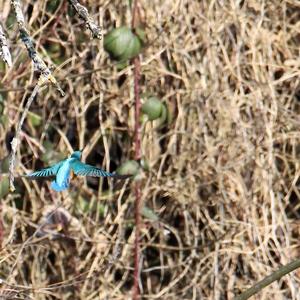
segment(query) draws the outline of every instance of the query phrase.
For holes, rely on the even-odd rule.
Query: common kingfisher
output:
[[[51,183],[51,188],[58,192],[68,189],[70,181],[71,170],[75,175],[82,176],[105,177],[112,177],[118,179],[125,179],[131,177],[131,175],[119,175],[114,173],[110,173],[103,170],[99,168],[81,162],[81,157],[82,151],[75,151],[66,159],[59,162],[54,165],[49,167],[29,174],[24,176],[30,179],[36,179],[39,177],[56,177]]]

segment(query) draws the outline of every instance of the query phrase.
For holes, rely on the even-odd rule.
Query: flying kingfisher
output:
[[[51,188],[54,190],[59,192],[68,189],[70,180],[70,175],[72,170],[76,175],[82,176],[105,177],[113,177],[117,179],[125,179],[131,177],[131,175],[119,175],[114,173],[110,173],[98,168],[81,162],[81,155],[82,151],[75,151],[66,159],[61,161],[54,165],[49,167],[29,174],[24,176],[30,179],[36,179],[39,177],[56,177],[51,183]]]

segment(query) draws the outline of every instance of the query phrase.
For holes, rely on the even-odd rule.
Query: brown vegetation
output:
[[[145,28],[148,43],[141,55],[141,94],[154,95],[166,101],[173,119],[162,127],[155,122],[145,123],[142,136],[142,155],[150,166],[141,175],[143,209],[143,225],[141,229],[141,260],[140,289],[144,299],[230,299],[274,270],[299,257],[299,202],[298,179],[300,175],[298,145],[300,134],[299,80],[300,6],[297,0],[271,1],[175,1],[151,1],[139,0],[140,21]],[[133,276],[134,218],[134,194],[133,183],[90,178],[72,178],[72,188],[67,193],[55,193],[49,190],[49,181],[32,182],[20,177],[15,179],[16,193],[8,193],[5,160],[16,125],[37,78],[25,48],[18,36],[16,23],[8,1],[0,0],[1,20],[8,36],[14,67],[8,68],[0,61],[0,154],[2,174],[0,180],[1,216],[0,237],[2,245],[0,257],[1,298],[6,299],[128,299],[132,296]],[[134,158],[134,105],[132,64],[121,71],[104,51],[102,41],[91,39],[91,35],[66,1],[39,1],[23,0],[23,11],[37,50],[49,66],[55,66],[54,75],[67,95],[62,98],[52,85],[41,91],[32,105],[22,131],[16,174],[20,175],[46,166],[68,155],[72,149],[84,149],[84,160],[113,172],[124,161]],[[82,1],[105,34],[111,28],[131,24],[131,9],[128,1],[92,1]],[[263,290],[256,299],[299,299],[300,278],[297,270]]]

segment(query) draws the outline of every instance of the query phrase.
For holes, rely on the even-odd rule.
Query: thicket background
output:
[[[299,175],[300,98],[299,79],[300,6],[297,0],[271,1],[193,1],[179,0],[151,1],[139,0],[140,14],[149,45],[142,54],[142,93],[156,95],[165,101],[173,115],[172,121],[161,128],[155,123],[146,123],[142,139],[142,152],[151,169],[142,175],[142,198],[149,214],[144,214],[142,232],[142,268],[140,286],[143,299],[229,299],[279,267],[299,257],[300,218],[298,181]],[[16,178],[17,192],[8,194],[6,167],[9,145],[24,105],[38,79],[19,36],[10,2],[2,0],[0,4],[0,18],[8,35],[14,66],[9,69],[0,61],[0,153],[2,173],[0,178],[1,224],[0,278],[5,281],[0,285],[2,299],[130,299],[133,280],[134,199],[131,181],[114,183],[106,180],[74,178],[69,193],[54,193],[49,191],[49,181],[31,182],[23,178]],[[23,127],[17,175],[44,167],[68,155],[72,149],[84,149],[84,158],[89,163],[114,171],[120,164],[134,156],[133,131],[134,127],[133,76],[131,66],[119,71],[104,51],[102,41],[94,40],[66,1],[24,1],[22,5],[28,28],[36,43],[36,48],[48,64],[57,68],[54,73],[67,95],[62,98],[52,85],[39,94]],[[96,21],[103,27],[103,33],[121,25],[131,25],[131,9],[128,1],[91,1],[82,1]],[[262,291],[255,299],[300,299],[299,272],[295,271]],[[53,232],[47,235],[41,226],[49,213],[59,206],[46,224]]]

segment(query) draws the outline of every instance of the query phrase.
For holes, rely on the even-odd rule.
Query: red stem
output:
[[[138,0],[134,0],[132,12],[132,26],[131,24],[132,29],[135,29],[137,25],[138,11]]]
[[[139,269],[140,263],[140,248],[139,246],[141,219],[140,213],[141,209],[141,188],[140,183],[138,180],[135,184],[135,232],[134,255],[134,283],[133,300],[139,300],[139,281],[140,267]],[[137,56],[134,60],[134,87],[135,109],[135,160],[139,161],[141,157],[141,143],[140,112],[141,108],[140,95],[139,96],[140,90],[139,84],[140,76],[140,61]]]
[[[135,231],[134,255],[134,275],[133,300],[138,300],[139,298],[139,285],[140,265],[140,248],[139,244],[140,232],[140,206],[141,200],[140,202],[141,196],[141,191],[139,182],[138,181],[135,185],[135,195],[136,199],[135,204],[135,220],[136,224]]]
[[[2,245],[4,238],[4,226],[2,220],[3,219],[2,214],[2,206],[1,204],[0,211],[0,249],[2,249]]]
[[[135,59],[134,57],[134,89],[135,109],[135,160],[140,160],[141,158],[141,137],[140,118],[141,105],[140,96],[140,88],[139,84],[140,78],[140,60],[137,56]]]
[[[139,285],[140,265],[140,248],[139,241],[140,237],[141,215],[141,188],[140,183],[141,182],[137,181],[134,188],[135,192],[135,232],[134,255],[134,277],[133,296],[133,300],[138,300],[140,297]],[[140,67],[140,60],[138,56],[133,59],[134,69],[134,89],[135,111],[135,160],[138,161],[141,159],[141,139],[140,116],[141,107],[140,94],[140,84],[139,86],[141,72]],[[135,0],[133,4],[132,15],[132,30],[137,26],[138,18],[138,0]]]

